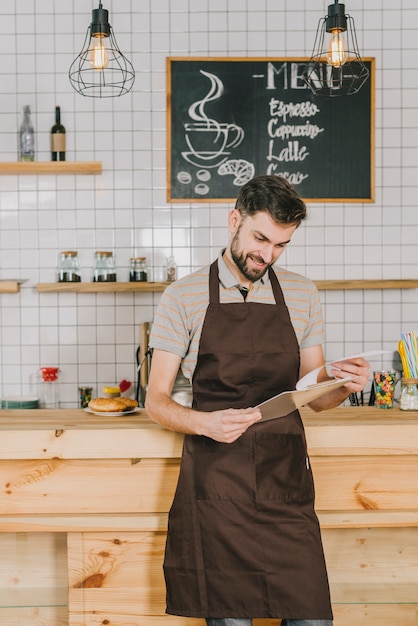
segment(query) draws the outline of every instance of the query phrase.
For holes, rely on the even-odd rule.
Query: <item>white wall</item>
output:
[[[35,283],[54,281],[58,252],[67,249],[78,250],[84,280],[89,280],[94,249],[112,249],[116,256],[119,280],[127,280],[130,256],[146,255],[153,279],[159,279],[167,255],[174,253],[181,276],[213,259],[226,240],[227,204],[166,204],[165,161],[166,122],[165,63],[166,56],[310,56],[318,19],[325,15],[328,2],[309,0],[110,0],[104,2],[120,46],[136,67],[136,81],[132,92],[120,98],[100,100],[82,97],[74,92],[68,80],[68,67],[81,48],[95,3],[84,0],[0,0],[0,161],[17,161],[17,133],[22,105],[30,104],[36,129],[37,160],[49,161],[49,130],[54,120],[54,106],[60,104],[67,133],[67,160],[102,160],[102,176],[0,176],[0,278],[27,278],[19,294],[0,295],[0,396],[30,392],[30,377],[40,366],[57,365],[62,369],[62,406],[76,406],[78,383],[92,383],[99,392],[103,384],[135,378],[135,351],[139,338],[139,323],[151,320],[158,295],[38,294]],[[354,17],[362,55],[376,58],[376,200],[374,204],[310,204],[310,220],[298,232],[282,263],[315,279],[418,278],[417,255],[418,227],[418,113],[418,0],[346,0],[346,11]],[[401,331],[418,329],[418,290],[322,292],[327,323],[327,358],[378,348],[395,349]],[[390,358],[374,362],[377,367],[390,364]]]

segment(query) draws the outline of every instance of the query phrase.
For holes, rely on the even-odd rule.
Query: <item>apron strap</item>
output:
[[[217,259],[210,265],[209,276],[209,304],[220,304],[219,285],[219,278],[218,261]]]
[[[285,304],[285,302],[282,290],[276,275],[274,271],[270,265],[268,271],[269,277],[271,284],[274,297],[277,304]]]

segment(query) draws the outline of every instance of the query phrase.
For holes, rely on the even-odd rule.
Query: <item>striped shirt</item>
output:
[[[182,358],[182,372],[187,379],[192,379],[197,360],[201,332],[209,300],[209,265],[169,285],[162,295],[153,322],[149,343],[150,347],[173,353]],[[273,266],[279,281],[300,348],[305,348],[323,344],[324,338],[323,317],[317,288],[310,279],[282,268]],[[220,303],[241,302],[245,304],[236,279],[224,262],[222,249],[218,258],[220,286]],[[253,283],[246,298],[246,302],[257,302],[265,304],[275,304],[270,281],[267,272],[261,279]]]

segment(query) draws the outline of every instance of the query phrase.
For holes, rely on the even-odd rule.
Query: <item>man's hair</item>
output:
[[[294,189],[285,178],[275,175],[261,175],[253,178],[244,185],[240,190],[238,194],[235,206],[243,218],[261,212],[265,212],[269,214],[274,221],[280,224],[296,224],[298,227],[302,221],[307,217],[306,205]]]

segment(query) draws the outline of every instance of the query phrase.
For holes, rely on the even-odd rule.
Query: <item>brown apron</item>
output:
[[[169,528],[164,564],[167,592],[167,613],[193,617],[210,617],[314,619],[332,619],[327,576],[318,521],[314,512],[314,489],[302,422],[296,410],[286,417],[253,425],[233,444],[220,443],[203,436],[185,436],[179,481],[169,517]],[[210,267],[209,303],[203,325],[197,364],[193,379],[193,407],[205,411],[254,406],[281,391],[295,388],[299,371],[299,347],[282,291],[273,269],[268,270],[276,305],[247,302],[222,304],[219,300],[218,264],[216,260]]]

